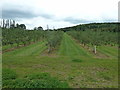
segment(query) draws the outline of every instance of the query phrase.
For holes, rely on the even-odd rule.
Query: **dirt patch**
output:
[[[94,55],[95,58],[108,58],[110,57],[106,55],[101,53],[100,53],[98,50],[96,54],[94,53],[93,48],[90,47],[86,45],[80,44],[80,46],[87,50],[87,51],[93,55]]]
[[[41,54],[41,56],[45,56],[54,57],[58,57],[57,53],[57,49],[52,49],[51,53],[50,51],[49,53],[47,48],[46,50],[44,50]]]
[[[100,67],[89,67],[91,70],[92,71],[98,72],[109,71],[109,69],[108,68]]]
[[[111,58],[110,57],[99,52],[98,51],[95,55],[95,58],[105,58],[103,59],[107,58]]]
[[[50,67],[48,65],[38,64],[31,66],[34,68],[43,68]]]

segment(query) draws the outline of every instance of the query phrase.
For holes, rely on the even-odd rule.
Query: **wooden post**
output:
[[[48,43],[48,53],[50,53],[51,49],[50,45]]]
[[[94,52],[96,55],[96,46],[94,46]]]

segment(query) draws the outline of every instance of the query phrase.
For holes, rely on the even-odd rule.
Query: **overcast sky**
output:
[[[47,27],[48,24],[49,26],[49,28],[54,28],[52,27],[59,28],[71,26],[72,26],[80,24],[98,22],[114,22],[118,21],[118,1],[120,0],[1,0],[2,4],[2,18],[7,19],[13,19],[19,23],[23,23],[28,27],[26,28],[31,29],[38,26],[42,26],[45,30]]]

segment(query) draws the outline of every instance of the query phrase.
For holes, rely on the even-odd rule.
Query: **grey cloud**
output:
[[[47,19],[51,19],[55,16],[53,15],[43,13],[38,16],[40,16]]]
[[[30,19],[28,18],[40,17],[38,16],[45,18],[45,19],[49,19],[53,18],[53,15],[50,15],[46,13],[42,13],[42,12],[39,14],[35,14],[34,12],[26,10],[12,9],[3,9],[2,12],[2,17],[5,18],[13,18],[11,19],[16,18],[25,18]]]
[[[86,23],[90,22],[90,21],[82,19],[78,19],[70,17],[68,17],[63,20],[69,22],[73,24]]]
[[[4,10],[3,8],[2,13],[2,17],[5,18],[31,18],[36,17],[36,15],[31,13],[32,12],[27,11],[17,10],[16,9],[10,10]]]

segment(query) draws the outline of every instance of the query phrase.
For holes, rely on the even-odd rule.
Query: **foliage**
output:
[[[85,45],[87,44],[100,46],[101,45],[113,45],[118,44],[118,33],[116,32],[112,32],[102,31],[98,31],[100,30],[94,31],[87,30],[85,31],[69,31],[68,34],[69,34],[79,41],[81,43]]]
[[[59,46],[62,39],[63,33],[62,31],[46,31],[46,35],[45,36],[48,43],[47,43],[49,51],[48,49],[48,52],[51,52],[56,46],[57,48],[58,44]]]
[[[115,32],[119,32],[119,29],[117,28],[120,28],[119,25],[119,23],[91,23],[89,24],[82,24],[70,27],[63,28],[57,29],[59,30],[66,31],[70,31],[74,30],[79,31],[94,30],[94,31],[98,30],[105,31]]]
[[[42,40],[44,37],[44,32],[42,31],[38,31],[34,30],[36,31],[30,30],[16,29],[3,29],[2,32],[2,42],[3,46],[6,45],[11,45],[12,47],[13,44],[17,44],[17,46],[29,44],[32,42],[37,42],[35,41]]]
[[[5,80],[16,79],[17,75],[13,70],[6,68],[5,67],[2,71],[2,79]]]
[[[47,42],[47,44],[49,52],[50,52],[55,48],[60,45],[61,40],[62,38],[63,32],[61,31],[51,31],[35,30],[25,30],[18,28],[20,29],[3,29],[2,32],[2,44],[5,48],[5,46],[10,48],[11,46],[11,48],[16,46],[17,47],[22,46],[20,45],[24,45],[24,46],[29,44],[33,42],[37,42],[41,40],[42,42],[42,40],[46,40]],[[3,50],[5,50],[4,48]]]
[[[37,73],[39,74],[35,74],[29,75],[21,79],[20,78],[13,80],[7,80],[3,81],[3,88],[68,88],[69,87],[67,83],[66,82],[62,82],[60,81],[56,78],[52,77],[47,73]]]

